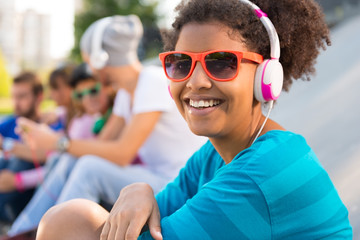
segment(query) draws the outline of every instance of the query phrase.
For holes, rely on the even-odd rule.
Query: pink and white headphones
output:
[[[254,10],[256,15],[261,21],[268,33],[270,41],[270,47],[271,51],[270,53],[271,59],[265,59],[263,63],[258,66],[255,76],[254,85],[254,93],[255,97],[258,101],[262,103],[272,101],[277,99],[280,95],[282,89],[283,83],[283,69],[281,63],[279,62],[280,54],[280,45],[278,35],[274,26],[270,20],[264,12],[256,5],[248,0],[240,0],[240,2],[244,3],[250,6]]]

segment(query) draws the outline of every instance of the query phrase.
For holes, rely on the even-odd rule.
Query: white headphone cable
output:
[[[268,112],[264,121],[257,134],[251,145],[254,143],[259,136],[265,125],[270,115],[271,111],[273,108],[273,102],[275,101],[270,101],[269,103],[269,107]]]

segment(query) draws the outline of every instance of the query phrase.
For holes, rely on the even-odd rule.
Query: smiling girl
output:
[[[160,55],[167,77],[171,80],[170,87],[173,98],[179,110],[195,134],[209,137],[209,141],[191,157],[176,179],[154,198],[151,186],[143,183],[134,184],[124,188],[110,214],[91,201],[77,200],[63,204],[49,211],[43,219],[38,232],[38,239],[100,239],[141,239],[345,239],[352,239],[352,230],[348,220],[348,212],[339,197],[330,179],[304,138],[286,130],[277,123],[267,118],[281,89],[288,90],[294,79],[309,79],[314,72],[314,65],[320,49],[330,44],[329,33],[319,6],[313,0],[253,0],[256,5],[246,0],[190,0],[181,2],[177,8],[178,14],[171,31],[164,34],[165,52]],[[267,117],[262,114],[262,106],[268,107]]]

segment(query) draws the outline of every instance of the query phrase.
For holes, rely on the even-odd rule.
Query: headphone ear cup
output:
[[[98,21],[94,27],[94,29],[92,35],[91,43],[90,60],[90,66],[96,69],[102,69],[107,63],[109,59],[109,55],[108,54],[102,47],[102,42],[105,31],[107,26],[113,21],[113,17],[107,17]]]
[[[107,52],[103,50],[98,51],[100,52],[93,52],[95,53],[91,54],[90,61],[91,66],[96,69],[102,69],[106,64],[109,58],[109,56]]]
[[[270,101],[275,100],[279,97],[282,89],[283,83],[283,69],[281,63],[277,60],[266,59],[263,63],[259,64],[256,71],[254,82],[254,93],[255,97],[258,101],[262,103]]]

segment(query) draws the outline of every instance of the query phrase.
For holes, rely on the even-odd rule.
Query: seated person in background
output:
[[[86,64],[80,64],[73,72],[70,78],[69,84],[72,89],[72,98],[74,109],[72,110],[73,116],[69,121],[66,135],[71,139],[91,139],[96,137],[98,129],[97,121],[106,121],[106,115],[112,104],[112,99],[107,95],[106,91],[102,90],[101,85],[91,74],[90,70]],[[33,187],[43,182],[43,177],[46,174],[50,177],[45,180],[45,184],[38,189],[29,203],[13,224],[10,233],[13,232],[17,233],[27,226],[30,229],[37,225],[31,222],[32,218],[39,218],[44,206],[52,205],[57,198],[55,190],[61,188],[50,184],[51,186],[47,185],[49,182],[58,185],[62,182],[57,175],[56,171],[51,170],[56,168],[57,163],[62,161],[67,162],[68,155],[61,156],[55,152],[44,167],[30,170],[19,173],[23,180],[22,185],[25,187]],[[63,162],[58,165],[62,166]]]
[[[137,48],[143,32],[142,24],[136,15],[115,16],[99,20],[92,24],[83,35],[81,42],[81,49],[84,58],[92,68],[94,73],[99,76],[104,85],[111,85],[118,90],[113,109],[113,113],[97,140],[90,141],[62,138],[45,128],[41,128],[36,124],[23,118],[18,122],[28,130],[24,135],[24,139],[29,133],[37,145],[49,150],[59,149],[75,156],[81,157],[78,161],[81,166],[91,165],[91,168],[98,166],[107,166],[103,177],[104,181],[91,187],[106,200],[114,203],[121,189],[130,183],[139,182],[146,182],[152,186],[155,192],[159,191],[168,182],[174,178],[187,159],[203,144],[205,139],[192,134],[177,109],[169,94],[166,76],[160,67],[152,66],[142,66],[137,56]],[[108,58],[100,64],[96,54],[99,54],[99,48],[106,52]],[[130,165],[137,156],[141,159],[142,165]],[[98,41],[95,49],[94,40]],[[101,175],[96,178],[102,180]],[[41,220],[38,217],[36,224]]]
[[[9,179],[13,179],[15,173],[24,170],[34,168],[33,157],[35,153],[39,161],[44,162],[46,158],[46,152],[40,149],[33,153],[28,146],[22,143],[19,136],[15,131],[17,117],[23,117],[36,122],[40,121],[40,104],[43,99],[43,87],[37,76],[31,72],[23,72],[14,78],[13,84],[11,90],[11,95],[13,102],[14,110],[14,114],[6,118],[0,125],[0,149],[4,155],[0,159],[0,221],[12,222],[15,218],[24,207],[31,197],[33,192],[32,190],[24,191],[19,184],[16,191],[13,185],[9,187]],[[54,124],[54,129],[59,130],[59,124]]]
[[[75,114],[75,109],[73,105],[72,96],[72,88],[70,84],[70,78],[76,66],[71,64],[67,64],[58,68],[57,68],[50,73],[48,82],[50,93],[50,98],[55,101],[57,106],[55,111],[45,112],[41,114],[41,119],[43,123],[50,124],[57,122],[60,122],[63,126],[65,132],[69,124],[70,120]]]
[[[73,104],[75,108],[75,112],[74,116],[69,123],[69,128],[67,136],[71,139],[91,139],[95,138],[97,134],[94,129],[96,123],[102,116],[106,115],[108,111],[112,106],[112,100],[102,88],[101,84],[92,74],[90,69],[87,64],[83,63],[76,68],[72,75],[70,83],[73,90],[72,94]]]
[[[68,65],[52,71],[49,77],[50,96],[52,100],[54,100],[57,106],[56,112],[52,112],[40,113],[41,122],[52,126],[58,129],[65,130],[68,124],[68,120],[73,114],[73,109],[71,97],[72,91],[70,84],[70,75],[73,70],[73,66]],[[34,170],[32,167],[31,170],[20,171],[15,173],[11,171],[2,171],[0,174],[0,190],[2,193],[9,192],[16,190],[25,190],[32,189],[37,186],[39,182],[43,179],[43,171]],[[32,159],[35,156],[31,156],[30,160],[38,160],[36,159]]]
[[[301,1],[295,0],[253,0],[259,7],[247,0],[183,0],[177,8],[178,15],[173,24],[173,29],[164,35],[165,52],[160,55],[166,74],[170,80],[171,94],[193,133],[210,138],[208,142],[191,157],[176,179],[155,197],[151,186],[145,183],[132,184],[123,189],[110,214],[98,205],[88,200],[73,200],[56,206],[44,216],[37,233],[37,240],[77,239],[96,240],[133,239],[337,239],[352,239],[352,229],[349,222],[348,213],[328,175],[303,137],[288,131],[268,117],[274,100],[278,98],[284,83],[284,89],[289,89],[293,79],[302,78],[307,79],[314,71],[314,65],[320,49],[330,44],[329,32],[320,8],[314,0]],[[264,105],[268,107],[266,116],[261,112]],[[149,231],[141,232],[145,225],[149,226]]]
[[[81,64],[74,72],[70,82],[70,77],[71,71],[67,71],[63,68],[53,71],[50,76],[51,97],[57,104],[59,108],[65,108],[56,112],[54,117],[54,113],[48,112],[45,120],[52,120],[47,122],[63,126],[66,133],[72,139],[87,139],[94,138],[98,131],[95,127],[97,122],[102,120],[101,111],[111,110],[111,106],[110,102],[104,94],[100,97],[85,98],[86,95],[98,96],[101,90],[101,86],[90,73],[90,70],[86,73],[86,64]],[[21,171],[16,173],[8,171],[6,175],[2,173],[2,185],[0,186],[3,192],[8,192],[15,191],[17,186],[23,190],[32,189],[42,182],[46,172],[46,167],[37,167],[39,168]],[[91,85],[94,87],[87,89],[85,87]],[[70,90],[70,95],[68,92],[68,87]],[[48,158],[53,155],[48,154]],[[68,96],[70,101],[66,100]],[[85,88],[85,91],[80,90]],[[71,98],[75,99],[72,102]],[[72,116],[71,119],[67,117]]]

